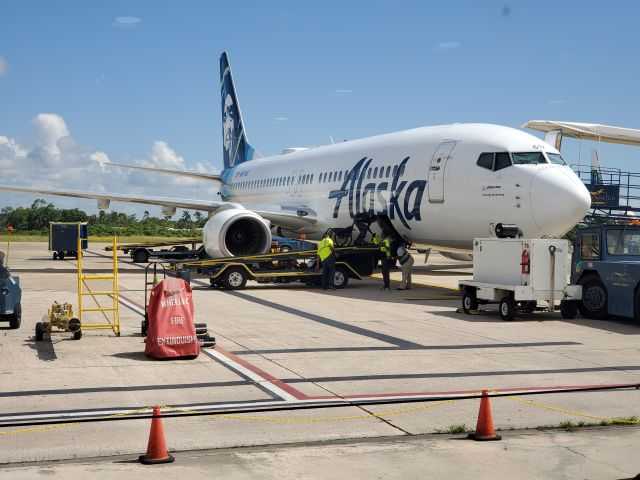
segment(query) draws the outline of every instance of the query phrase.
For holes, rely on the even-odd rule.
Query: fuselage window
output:
[[[533,164],[542,164],[547,162],[542,153],[543,152],[524,152],[522,153],[512,153],[513,165]]]
[[[330,172],[329,175],[329,182],[332,182],[333,180],[333,173],[335,172]]]
[[[491,170],[493,169],[494,158],[494,154],[492,153],[482,153],[479,157],[477,163],[478,166]]]
[[[367,171],[367,178],[369,179],[371,178],[372,170],[370,167]]]
[[[391,167],[389,166],[387,166],[386,173],[386,177],[389,178],[391,170]]]
[[[338,181],[342,181],[342,171],[339,172]]]
[[[395,166],[394,165],[392,173],[393,177],[396,177],[397,169],[399,167]]]
[[[403,164],[402,164],[399,169],[398,175],[401,176],[403,176],[405,171],[405,166],[407,165]]]
[[[508,167],[512,165],[511,161],[510,154],[505,152],[499,152],[495,154],[495,158],[494,171],[497,171]]]

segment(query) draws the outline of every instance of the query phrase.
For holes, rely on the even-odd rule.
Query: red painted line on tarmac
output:
[[[283,381],[275,377],[256,366],[216,345],[215,350],[236,363],[241,365],[267,381],[290,394],[299,400],[307,400],[311,397],[309,397],[297,389],[289,385]]]

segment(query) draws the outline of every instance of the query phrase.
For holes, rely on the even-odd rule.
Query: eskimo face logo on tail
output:
[[[365,213],[369,215],[388,215],[392,221],[397,217],[407,229],[412,229],[407,222],[411,220],[421,221],[421,204],[425,188],[427,184],[426,180],[415,180],[407,185],[407,181],[401,179],[406,165],[410,157],[406,157],[395,169],[391,182],[382,179],[364,184],[368,168],[373,160],[365,157],[358,161],[345,177],[341,189],[331,191],[328,198],[336,200],[332,217],[337,219],[344,199],[348,202],[349,217],[353,218],[360,213]]]
[[[224,102],[223,125],[223,137],[224,147],[228,154],[231,161],[232,161],[236,158],[232,153],[232,148],[234,144],[233,140],[235,125],[233,111],[234,102],[230,94],[227,94]]]

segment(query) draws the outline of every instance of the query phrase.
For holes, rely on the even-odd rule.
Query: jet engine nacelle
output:
[[[269,222],[253,212],[242,208],[230,208],[218,212],[206,223],[203,229],[203,241],[207,254],[213,258],[264,254],[270,251],[272,239]]]

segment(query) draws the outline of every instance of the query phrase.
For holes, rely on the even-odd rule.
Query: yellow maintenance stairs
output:
[[[82,241],[87,239],[78,237],[77,273],[78,289],[78,317],[80,321],[82,330],[90,330],[111,329],[116,336],[120,336],[119,300],[118,293],[118,264],[116,242],[116,237],[112,241],[112,272],[108,274],[85,274],[83,270],[83,260]],[[105,322],[91,322],[83,313],[99,312]],[[90,296],[95,306],[85,306],[85,302]],[[89,284],[95,285],[100,282],[101,291],[92,289]],[[104,288],[105,283],[109,287]]]

